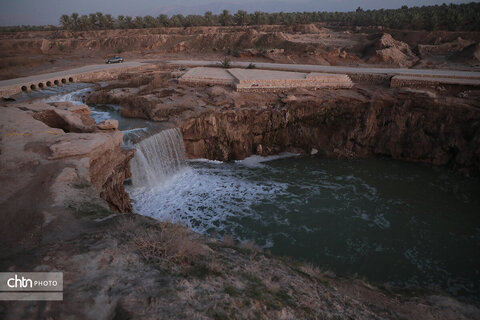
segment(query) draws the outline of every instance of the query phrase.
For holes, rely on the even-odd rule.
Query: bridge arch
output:
[[[69,77],[68,80],[70,82],[74,82],[74,81],[73,77]]]
[[[28,90],[27,85],[26,87],[25,85],[21,87],[21,89],[24,93],[25,92]]]
[[[31,84],[30,87],[31,90],[36,90],[36,88],[35,84]]]
[[[54,84],[56,85],[59,85],[59,80],[54,80]]]
[[[40,89],[44,88],[44,85],[41,81],[39,84],[38,82],[38,86]]]
[[[48,87],[51,87],[52,85],[51,81],[47,81],[46,84]]]
[[[61,81],[64,85],[66,82],[67,82],[65,78],[62,78]]]

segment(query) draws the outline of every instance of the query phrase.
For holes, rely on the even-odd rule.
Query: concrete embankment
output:
[[[340,74],[345,74],[349,76],[354,83],[382,83],[389,84],[392,78],[398,76],[404,76],[409,78],[402,79],[403,86],[422,87],[427,87],[431,85],[431,80],[436,79],[435,81],[442,84],[448,82],[449,85],[464,85],[467,81],[471,86],[480,87],[480,72],[474,72],[455,70],[423,69],[389,68],[355,67],[330,66],[316,65],[286,64],[270,63],[254,62],[256,68],[268,70],[275,70],[311,73],[309,72]],[[174,60],[166,62],[173,65],[192,66],[205,66],[218,67],[218,63],[214,61],[192,60]],[[232,62],[231,66],[235,68],[245,68],[249,66],[250,62]]]

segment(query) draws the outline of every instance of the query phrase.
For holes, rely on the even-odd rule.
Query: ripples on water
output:
[[[209,161],[190,161],[188,166],[153,189],[130,189],[135,211],[159,219],[182,223],[194,230],[206,234],[214,232],[231,234],[241,241],[252,240],[275,253],[313,262],[341,274],[358,274],[371,280],[403,286],[418,286],[444,289],[455,295],[479,296],[480,278],[479,270],[480,234],[480,182],[460,177],[443,169],[425,165],[383,160],[347,161],[300,157],[263,159],[259,157],[252,157],[242,161],[228,163]]]

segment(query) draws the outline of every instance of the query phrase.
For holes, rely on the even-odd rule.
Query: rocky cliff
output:
[[[414,92],[406,90],[379,94],[363,92],[354,93],[345,91],[329,92],[322,96],[314,99],[306,97],[285,102],[282,106],[265,107],[260,109],[244,107],[238,109],[214,110],[206,111],[195,117],[184,119],[180,122],[186,144],[188,154],[192,157],[201,157],[223,160],[241,159],[255,153],[266,155],[286,151],[301,151],[308,154],[312,149],[318,150],[318,155],[333,157],[362,158],[379,156],[402,160],[419,161],[448,166],[466,173],[476,175],[480,174],[480,108],[473,106],[463,99],[451,97],[447,99],[429,95],[425,92]]]
[[[458,93],[450,93],[445,90],[416,90],[408,88],[389,89],[379,86],[354,88],[349,90],[328,90],[310,91],[301,89],[291,90],[287,93],[238,93],[223,87],[191,87],[164,81],[159,89],[146,90],[148,86],[132,95],[117,96],[117,89],[101,91],[89,98],[90,103],[114,103],[122,105],[122,114],[126,116],[173,122],[182,129],[188,156],[192,158],[204,158],[222,160],[242,159],[252,154],[268,155],[286,151],[309,153],[313,150],[319,156],[352,158],[385,157],[402,160],[423,162],[446,166],[465,174],[480,175],[480,105],[477,91],[465,91]]]
[[[2,108],[0,151],[0,176],[2,180],[0,202],[3,213],[0,234],[3,243],[9,245],[14,244],[18,247],[39,245],[44,229],[56,226],[60,220],[68,219],[69,213],[94,213],[95,210],[131,212],[131,207],[128,196],[124,191],[123,182],[130,174],[128,163],[135,151],[121,149],[122,133],[116,129],[118,123],[112,122],[95,125],[87,106],[75,106],[69,103],[46,104],[45,103],[23,104]]]
[[[425,162],[449,167],[462,173],[478,176],[480,172],[480,107],[477,91],[465,91],[458,93],[450,93],[444,90],[416,90],[408,88],[387,89],[380,86],[355,88],[348,90],[329,90],[311,91],[300,89],[292,90],[288,93],[238,93],[228,88],[217,87],[196,88],[165,81],[161,84],[162,89],[143,90],[133,95],[123,95],[119,98],[116,90],[103,90],[89,98],[90,103],[116,103],[122,105],[122,114],[126,116],[173,122],[182,129],[188,156],[192,158],[204,158],[222,160],[242,159],[252,154],[268,155],[286,151],[309,153],[314,149],[317,156],[356,158],[387,157],[401,160]]]

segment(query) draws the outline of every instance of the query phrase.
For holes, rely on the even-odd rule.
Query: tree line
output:
[[[137,29],[144,28],[173,27],[214,26],[275,25],[279,24],[288,25],[317,23],[321,22],[345,26],[380,26],[395,29],[430,30],[468,31],[480,31],[480,3],[473,2],[466,4],[458,4],[412,7],[403,6],[398,9],[363,10],[360,6],[356,11],[346,12],[296,12],[288,13],[282,12],[274,13],[258,12],[249,13],[241,9],[233,14],[226,10],[218,14],[213,14],[210,10],[203,15],[186,15],[178,14],[170,16],[163,14],[156,17],[150,15],[133,17],[120,15],[116,18],[109,14],[104,14],[100,12],[83,15],[76,13],[62,15],[59,20],[59,29],[70,30]],[[24,29],[29,27],[22,26],[17,28]],[[33,29],[38,31],[39,27],[32,27]],[[46,26],[47,30],[54,26]]]

